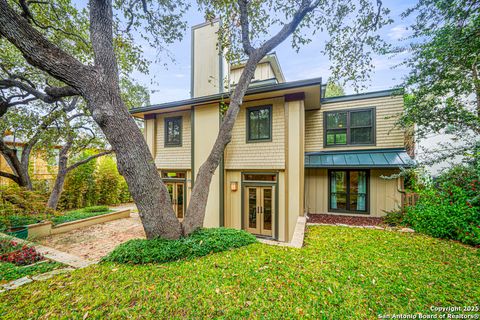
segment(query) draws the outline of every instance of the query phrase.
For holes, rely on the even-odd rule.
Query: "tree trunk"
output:
[[[204,222],[206,205],[208,198],[210,185],[212,177],[220,162],[225,148],[231,140],[233,127],[245,94],[252,79],[258,62],[264,57],[260,54],[256,52],[251,54],[232,96],[229,107],[222,122],[217,138],[207,159],[200,168],[195,180],[190,199],[189,205],[185,215],[185,219],[183,224],[184,234],[188,235],[197,229],[202,227]]]
[[[28,160],[26,164],[21,162],[18,158],[15,150],[9,147],[2,141],[0,141],[0,153],[5,159],[10,168],[14,175],[1,175],[11,179],[21,187],[25,188],[32,191],[32,185],[30,177],[28,170]]]
[[[68,164],[68,153],[72,145],[71,139],[61,148],[59,155],[59,161],[57,173],[54,184],[47,203],[47,207],[56,210],[62,193],[64,184],[68,170],[67,168]]]
[[[116,153],[119,172],[124,176],[133,198],[137,205],[147,238],[162,237],[174,240],[182,235],[182,228],[173,210],[168,192],[160,177],[151,154],[141,132],[122,101],[120,95],[118,73],[113,46],[113,19],[112,2],[108,0],[90,0],[90,24],[92,45],[95,55],[95,66],[84,65],[49,41],[13,10],[5,0],[0,0],[0,34],[19,49],[30,64],[48,73],[52,76],[72,87],[83,96],[92,115]]]
[[[66,178],[67,172],[66,167],[61,170],[59,169],[51,192],[47,203],[47,207],[56,210],[61,196],[62,195],[64,183]]]
[[[86,92],[87,103],[92,113],[94,119],[100,127],[111,145],[115,151],[119,173],[126,179],[131,195],[138,207],[141,220],[148,238],[162,237],[169,239],[178,239],[182,234],[181,225],[174,212],[168,191],[162,181],[143,135],[121,100],[119,91],[113,92],[111,82],[100,86],[96,85]]]

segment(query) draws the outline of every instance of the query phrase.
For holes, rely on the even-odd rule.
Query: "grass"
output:
[[[154,239],[150,240],[142,239],[134,239],[120,245],[103,260],[105,261],[136,264],[157,263],[162,263],[185,259],[192,259],[196,257],[206,256],[211,253],[216,253],[248,245],[257,242],[256,237],[245,231],[226,228],[212,228],[199,230],[187,237],[176,240]]]
[[[114,212],[107,207],[87,207],[80,209],[76,210],[67,212],[62,215],[55,216],[50,219],[55,224],[59,224],[79,220],[104,214]]]
[[[4,262],[0,262],[0,283],[7,282],[27,276],[32,276],[51,271],[60,267],[63,266],[61,263],[49,261],[38,263],[33,265],[27,266],[17,266],[11,263]]]
[[[165,264],[137,265],[106,263],[96,265],[45,281],[32,283],[17,289],[14,294],[0,293],[0,319],[33,318],[131,318],[264,318],[377,319],[379,314],[403,314],[430,313],[431,306],[461,306],[478,305],[480,294],[480,256],[477,250],[454,242],[436,239],[421,235],[365,229],[319,226],[308,228],[303,249],[270,246],[258,243],[237,249],[209,255],[198,259],[178,261]]]

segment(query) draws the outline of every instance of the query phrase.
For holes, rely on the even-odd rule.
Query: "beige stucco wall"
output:
[[[331,111],[358,108],[376,107],[376,146],[355,146],[328,147],[328,150],[349,149],[387,148],[404,147],[404,131],[394,127],[395,122],[403,111],[403,96],[389,96],[380,98],[359,100],[355,101],[327,103],[322,104],[320,110],[310,111],[306,112],[306,124],[305,146],[306,152],[311,152],[320,151],[324,148],[323,133],[324,129],[323,122],[323,113],[327,111]]]
[[[225,169],[284,169],[285,167],[285,120],[284,97],[279,98],[267,99],[244,103],[241,108],[232,131],[232,140],[225,150]],[[250,107],[272,105],[272,141],[249,143],[246,142],[246,108]]]
[[[287,228],[286,232],[288,239],[292,238],[298,216],[303,216],[304,212],[304,154],[304,100],[285,102],[287,130],[287,146],[286,150],[287,158],[287,183],[286,198],[288,217]]]
[[[218,134],[220,119],[219,108],[219,104],[213,104],[196,107],[194,109],[194,131],[195,137],[194,160],[194,175],[197,175],[200,167],[208,157]],[[220,216],[220,178],[219,169],[217,168],[212,179],[210,186],[209,196],[206,208],[206,214],[204,224],[205,227],[218,227],[220,224],[219,214]]]
[[[266,80],[275,78],[275,75],[273,70],[269,62],[265,62],[257,65],[255,72],[254,79],[253,77],[252,81]],[[230,84],[234,84],[238,83],[242,72],[244,68],[242,67],[240,68],[235,68],[231,70],[230,75]]]
[[[162,114],[157,114],[155,136],[156,136],[155,147],[156,152],[155,157],[155,161],[157,168],[174,169],[191,169],[191,111],[184,111],[182,112],[178,112]],[[182,119],[182,147],[165,147],[164,143],[165,127],[164,128],[165,118],[176,117],[181,115]],[[150,124],[145,128],[145,132],[151,131],[152,124]],[[153,133],[148,133],[147,136],[148,137]],[[149,141],[147,138],[147,144]]]
[[[396,179],[384,179],[380,176],[390,176],[395,173],[398,173],[398,170],[384,169],[370,169],[369,194],[370,216],[378,217],[386,215],[385,211],[389,211],[401,208],[401,202],[402,196],[399,190],[399,181]],[[305,169],[305,176],[306,210],[309,213],[328,213],[328,173],[327,169]],[[357,216],[359,214],[353,214]]]

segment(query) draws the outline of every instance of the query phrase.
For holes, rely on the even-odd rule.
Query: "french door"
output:
[[[269,186],[265,187],[249,186],[245,188],[245,201],[244,226],[247,231],[257,235],[269,236],[273,236],[274,215],[275,209],[274,187]]]
[[[170,195],[170,198],[172,203],[173,209],[178,219],[183,219],[184,217],[184,212],[185,206],[184,202],[185,196],[185,183],[183,182],[167,182],[166,185],[168,191]]]

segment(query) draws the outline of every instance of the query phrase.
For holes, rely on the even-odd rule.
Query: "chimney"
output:
[[[228,85],[229,67],[223,53],[218,50],[218,31],[221,25],[221,19],[216,19],[192,27],[192,45],[191,52],[192,56],[191,65],[191,98],[211,95],[223,92],[229,90],[224,87]]]

